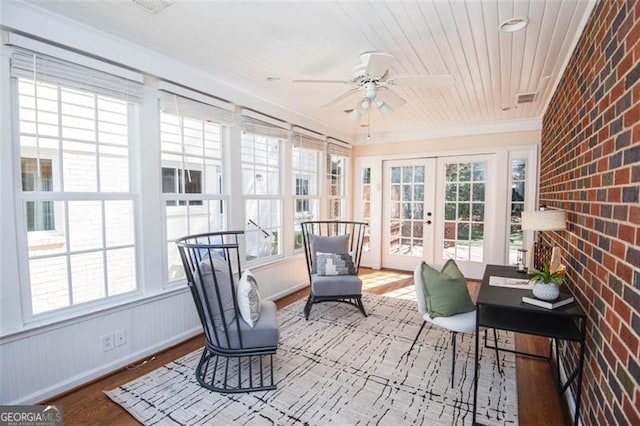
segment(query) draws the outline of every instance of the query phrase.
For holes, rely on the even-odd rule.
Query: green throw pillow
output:
[[[427,310],[431,318],[444,317],[467,312],[473,311],[475,308],[468,291],[466,280],[453,259],[448,259],[441,271],[437,270],[423,262],[422,267],[422,272]]]

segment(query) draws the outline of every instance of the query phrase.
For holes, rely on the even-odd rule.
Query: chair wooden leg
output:
[[[417,341],[426,324],[426,321],[423,321],[423,322],[412,344],[408,352],[406,353],[408,354],[410,353]]]
[[[312,306],[314,302],[313,294],[310,294],[305,305],[303,312],[304,312],[305,320],[308,320]]]
[[[452,389],[454,386],[455,364],[456,352],[456,340],[457,332],[452,332],[452,345],[453,349],[452,354],[452,364],[451,379],[451,383]]]

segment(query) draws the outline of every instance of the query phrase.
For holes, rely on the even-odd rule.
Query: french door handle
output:
[[[432,221],[431,220],[427,220],[425,223],[428,225],[432,224]]]

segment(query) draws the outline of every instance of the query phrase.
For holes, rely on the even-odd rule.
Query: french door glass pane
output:
[[[389,254],[398,254],[419,257],[423,257],[423,237],[424,181],[425,173],[424,166],[400,166],[391,168],[390,173],[390,208],[389,213],[390,217],[389,238]]]
[[[442,247],[442,257],[446,259],[452,259],[464,261],[482,262],[484,257],[483,249],[484,245],[484,210],[486,175],[487,162],[448,163],[445,168],[444,240]]]

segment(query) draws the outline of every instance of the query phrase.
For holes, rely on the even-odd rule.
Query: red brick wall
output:
[[[568,211],[568,230],[556,233],[544,232],[547,242],[562,246],[568,265],[569,285],[588,315],[588,339],[581,416],[586,425],[640,425],[640,208],[639,199],[640,177],[640,33],[640,1],[603,0],[597,4],[543,119],[540,173],[540,203]],[[569,346],[568,365],[570,369],[577,363],[576,347]]]

